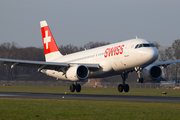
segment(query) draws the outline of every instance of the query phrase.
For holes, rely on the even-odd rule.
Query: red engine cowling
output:
[[[156,80],[160,78],[162,74],[162,71],[160,67],[158,66],[154,66],[150,65],[144,68],[143,69],[141,72],[141,79],[142,77],[144,81],[152,81]]]

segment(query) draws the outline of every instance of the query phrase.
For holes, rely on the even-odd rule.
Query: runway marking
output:
[[[20,96],[18,95],[5,94],[0,94],[0,97],[6,97],[10,96],[8,97],[13,96]]]

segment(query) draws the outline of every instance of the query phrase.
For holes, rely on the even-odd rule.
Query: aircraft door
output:
[[[131,43],[132,42],[127,42],[129,43],[125,44],[124,51],[124,56],[127,57],[129,56],[129,51]]]

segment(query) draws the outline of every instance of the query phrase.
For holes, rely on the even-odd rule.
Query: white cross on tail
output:
[[[46,31],[45,32],[44,44],[46,44],[46,49],[48,49],[48,43],[51,42],[51,36],[48,36],[48,30]]]

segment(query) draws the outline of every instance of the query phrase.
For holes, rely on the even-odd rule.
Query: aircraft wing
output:
[[[21,66],[28,67],[39,68],[38,71],[42,70],[43,69],[49,69],[59,71],[61,68],[66,67],[68,68],[69,67],[76,65],[83,65],[87,67],[89,69],[99,69],[99,64],[87,64],[81,63],[83,64],[79,63],[73,63],[57,62],[52,62],[38,61],[22,60],[10,59],[6,59],[0,58],[0,62],[5,65],[11,65],[11,69],[12,68],[15,66]]]
[[[171,64],[174,63],[179,63],[180,61],[180,60],[174,60],[170,61],[165,61],[152,63],[151,65],[156,66],[161,66],[166,67]]]

